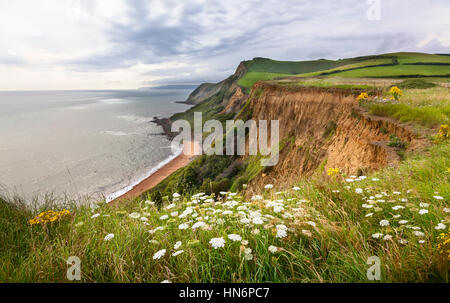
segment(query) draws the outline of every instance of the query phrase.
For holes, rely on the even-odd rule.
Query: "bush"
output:
[[[420,79],[412,79],[410,80],[406,80],[398,84],[397,86],[402,89],[425,89],[432,88],[438,86],[434,83],[430,82]]]

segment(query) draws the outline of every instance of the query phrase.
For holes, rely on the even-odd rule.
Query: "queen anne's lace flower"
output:
[[[175,257],[183,253],[185,251],[183,250],[178,250],[180,251],[177,251],[171,255],[174,257]]]
[[[379,222],[380,226],[385,227],[385,226],[389,226],[390,224],[388,220],[382,220]]]
[[[201,221],[197,222],[192,226],[192,228],[193,230],[204,227],[205,225],[206,227],[206,223]]]
[[[429,211],[426,209],[421,209],[420,211],[419,209],[419,214],[422,215],[428,214]]]
[[[105,236],[104,240],[107,241],[109,241],[113,239],[115,235],[113,234],[107,234],[109,235]]]
[[[269,252],[274,253],[278,252],[278,247],[272,245],[268,247]]]
[[[220,238],[212,238],[209,243],[211,244],[214,249],[223,248],[225,245],[225,238],[224,240],[221,236]]]
[[[166,253],[166,249],[163,249],[159,251],[154,254],[153,257],[154,260],[159,259],[165,255]]]
[[[229,234],[228,236],[228,240],[229,239],[235,242],[240,242],[242,239],[243,238],[239,235],[233,234]]]
[[[129,213],[129,217],[133,219],[139,219],[141,215],[139,213],[135,212],[134,212],[130,214]]]
[[[180,223],[179,228],[180,230],[184,230],[189,228],[189,224],[185,223],[181,224]]]

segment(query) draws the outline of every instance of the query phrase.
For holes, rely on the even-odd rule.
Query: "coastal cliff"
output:
[[[279,120],[280,140],[286,142],[280,153],[280,158],[277,165],[256,176],[250,183],[248,189],[259,191],[264,184],[285,181],[292,181],[304,176],[308,176],[316,172],[325,176],[328,169],[338,168],[343,172],[349,175],[359,175],[366,174],[384,167],[396,165],[400,160],[403,152],[420,148],[428,141],[410,126],[391,119],[372,116],[355,101],[358,90],[304,87],[288,88],[261,82],[254,85],[248,104],[245,110],[250,113],[253,120]],[[390,144],[391,138],[397,138],[405,147],[404,149]]]
[[[281,183],[290,184],[300,178],[306,178],[314,175],[327,179],[327,170],[337,168],[346,175],[364,175],[388,166],[396,166],[406,153],[428,145],[428,140],[410,125],[401,123],[394,119],[370,115],[366,109],[359,106],[355,97],[363,91],[361,88],[309,87],[267,81],[255,83],[249,96],[234,82],[228,88],[237,85],[231,98],[221,100],[220,112],[214,114],[222,118],[261,121],[279,120],[279,134],[280,154],[278,163],[272,167],[260,167],[258,156],[210,156],[204,155],[157,186],[151,192],[159,192],[163,195],[173,192],[212,191],[242,190],[245,183],[248,195],[261,191],[265,183]],[[210,101],[206,100],[189,110],[192,114]],[[382,94],[381,90],[374,88],[371,93],[374,97]],[[165,126],[171,125],[166,120]]]

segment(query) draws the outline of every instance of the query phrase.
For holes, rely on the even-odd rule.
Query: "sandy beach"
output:
[[[111,205],[114,205],[120,202],[133,199],[140,196],[140,195],[156,186],[174,172],[179,169],[187,165],[196,157],[193,152],[195,147],[198,143],[194,141],[189,141],[184,143],[184,151],[177,157],[161,168],[153,174],[139,183],[135,186],[129,191],[115,199],[110,202]]]

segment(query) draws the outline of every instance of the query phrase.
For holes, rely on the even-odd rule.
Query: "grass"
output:
[[[401,89],[425,89],[432,88],[438,86],[435,83],[426,81],[422,79],[408,79],[397,84],[397,88],[398,87]]]
[[[408,122],[412,121],[424,126],[432,128],[440,125],[449,123],[450,106],[440,108],[430,107],[416,107],[404,104],[375,104],[370,107],[370,113],[381,116],[389,116],[397,119],[402,122]]]
[[[425,76],[431,76],[450,77],[450,67],[446,66],[445,67],[433,65],[396,65],[394,66],[384,66],[365,68],[351,70],[338,73],[336,75],[340,77],[356,78],[361,77],[389,78],[390,77],[402,77]]]
[[[0,203],[1,218],[0,233],[2,244],[0,251],[0,282],[66,282],[67,260],[71,255],[81,258],[82,282],[159,282],[166,280],[179,282],[366,282],[367,260],[369,256],[378,256],[382,263],[382,282],[448,282],[447,257],[437,251],[437,237],[442,231],[434,229],[443,219],[445,224],[450,224],[445,208],[449,208],[450,189],[449,185],[450,145],[446,143],[432,147],[423,153],[410,157],[397,168],[385,169],[366,179],[348,183],[342,181],[349,176],[337,176],[327,181],[311,179],[299,180],[296,184],[301,190],[295,191],[281,184],[274,186],[286,192],[276,194],[275,189],[262,192],[263,200],[251,200],[229,194],[225,197],[185,196],[169,207],[167,201],[162,208],[148,201],[138,201],[115,208],[101,203],[90,206],[64,205],[72,211],[72,217],[44,226],[30,226],[27,221],[40,210],[26,210],[16,201],[2,199]],[[220,236],[226,240],[225,247],[213,249],[209,241]],[[237,234],[249,243],[235,242],[228,239],[228,234]],[[183,242],[178,249],[185,252],[175,257],[170,255],[176,251],[174,244],[179,241]],[[374,239],[372,234],[392,235],[392,240]],[[166,248],[166,254],[160,259],[153,259],[154,253]],[[280,229],[285,229],[279,224],[287,226],[287,237],[277,238]],[[193,230],[194,222],[204,222],[206,226]],[[245,248],[251,248],[251,257],[245,258]],[[111,232],[115,237],[107,242],[103,239]],[[277,252],[271,253],[268,249],[270,245],[277,246]],[[385,219],[391,223],[383,228],[379,222]],[[181,223],[188,223],[189,229],[179,229]],[[419,209],[428,209],[428,214],[419,214]],[[260,225],[253,218],[262,218],[264,223]],[[392,210],[395,205],[402,205],[404,209]],[[355,193],[357,187],[363,189],[363,194]],[[400,244],[399,239],[407,240],[408,244]],[[408,220],[407,224],[399,224],[400,220]],[[373,206],[369,209],[363,208],[363,204]],[[439,194],[443,200],[432,198]],[[129,217],[134,212],[139,218]],[[256,223],[247,223],[244,218]]]
[[[265,72],[248,72],[237,82],[239,86],[243,87],[246,92],[250,92],[251,88],[256,82],[261,81],[272,80],[272,79],[290,76],[290,74],[277,73]]]
[[[369,108],[371,113],[381,116],[389,116],[397,119],[402,122],[413,122],[429,128],[435,128],[442,124],[448,124],[450,119],[450,100],[448,92],[448,88],[440,87],[434,87],[436,88],[424,89],[408,89],[404,91],[399,103],[386,103],[388,104],[370,103],[363,105]]]

